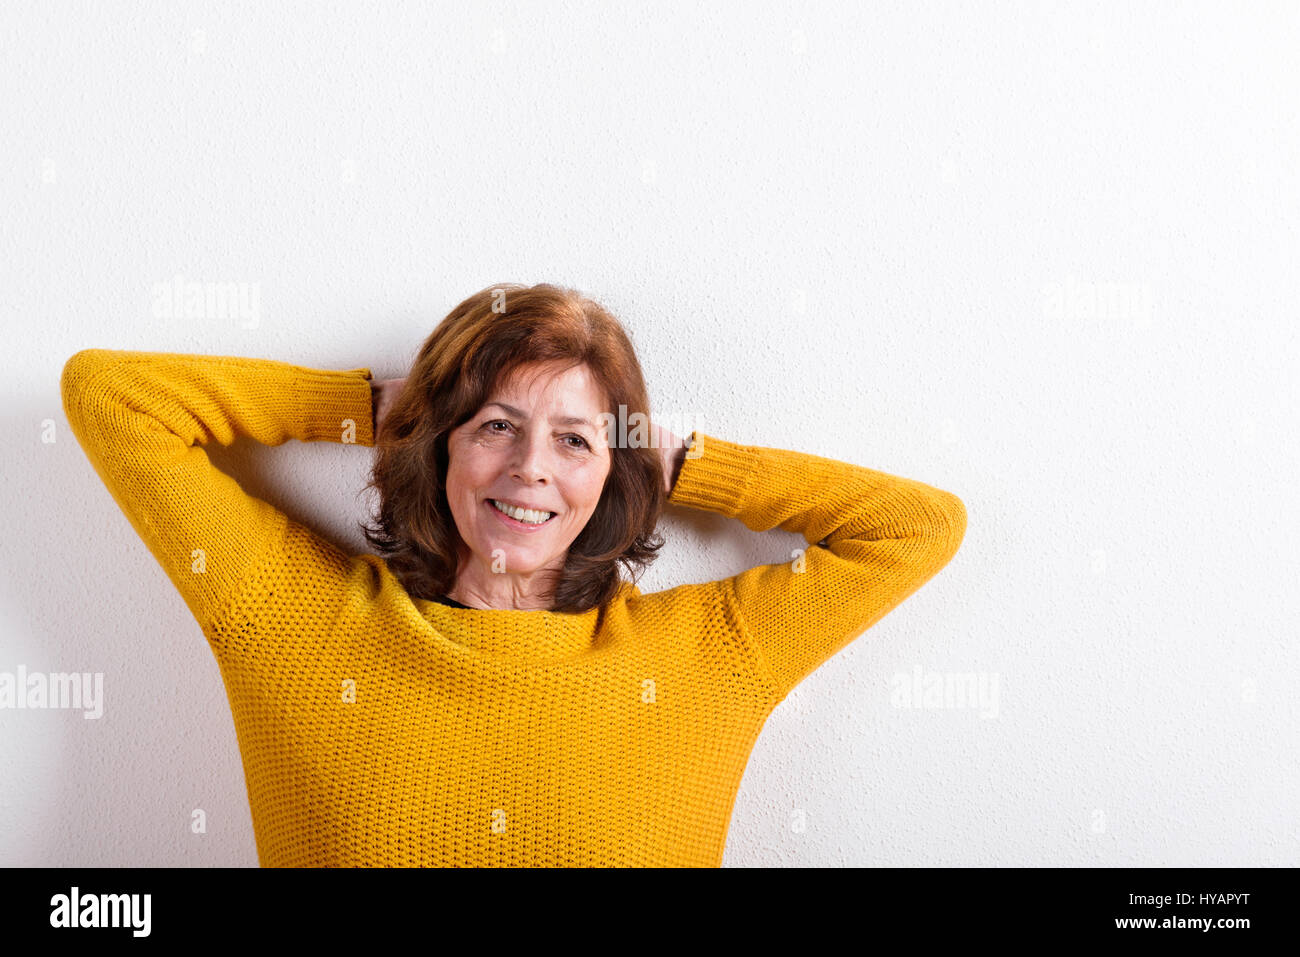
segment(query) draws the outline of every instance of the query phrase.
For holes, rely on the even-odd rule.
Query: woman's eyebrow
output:
[[[551,424],[566,425],[582,425],[591,428],[595,428],[589,421],[577,416],[559,416],[550,418]],[[501,402],[494,401],[486,403],[484,407],[497,406],[516,418],[523,419],[528,418],[522,410]]]

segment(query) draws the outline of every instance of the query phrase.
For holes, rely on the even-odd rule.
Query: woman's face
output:
[[[478,413],[448,435],[449,463],[446,488],[449,504],[460,535],[473,557],[461,570],[460,582],[468,575],[476,590],[518,594],[536,591],[537,581],[530,585],[528,575],[538,571],[557,572],[562,569],[568,548],[586,525],[598,504],[612,463],[599,417],[605,411],[603,397],[585,364],[563,371],[560,363],[536,363],[520,368],[492,394]],[[511,517],[499,511],[497,504],[517,505],[544,513]],[[513,582],[487,578],[488,574],[515,577]]]

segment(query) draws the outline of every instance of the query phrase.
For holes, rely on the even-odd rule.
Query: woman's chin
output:
[[[537,549],[529,546],[498,539],[487,543],[485,551],[479,553],[478,557],[496,573],[530,573],[545,567],[553,561],[557,556],[541,554]]]

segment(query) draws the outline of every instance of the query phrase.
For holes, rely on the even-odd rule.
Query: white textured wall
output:
[[[100,482],[64,422],[57,388],[62,362],[83,346],[238,354],[400,376],[418,343],[454,303],[489,283],[555,281],[591,292],[632,328],[659,410],[697,413],[715,435],[850,460],[957,492],[970,513],[965,545],[940,575],[802,684],[771,718],[753,753],[730,830],[727,865],[1300,865],[1297,786],[1297,168],[1298,8],[1296,4],[710,4],[389,4],[55,5],[26,1],[0,10],[5,364],[0,669],[104,672],[105,716],[94,722],[68,711],[0,711],[0,864],[256,865],[244,780],[221,678],[196,623]],[[256,493],[359,549],[367,452],[323,443],[264,449],[244,441],[215,459]],[[757,535],[721,517],[677,509],[664,526],[672,544],[642,585],[646,592],[788,558],[794,535]],[[165,318],[154,309],[153,285],[175,278],[257,284],[258,318]],[[894,677],[976,674],[998,689],[995,707],[900,708]],[[207,834],[189,833],[191,809],[207,812]]]

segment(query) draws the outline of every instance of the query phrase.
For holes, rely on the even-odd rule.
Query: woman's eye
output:
[[[581,445],[570,445],[570,447],[575,449],[582,448],[590,449],[590,444],[581,436],[573,435],[563,437],[567,440],[575,440]],[[510,426],[510,424],[504,420],[491,420],[484,425],[488,430],[500,434],[502,433],[492,427],[496,425]]]

